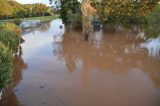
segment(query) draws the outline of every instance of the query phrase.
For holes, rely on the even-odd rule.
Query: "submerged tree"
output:
[[[81,6],[83,21],[83,33],[87,34],[88,33],[90,28],[91,28],[91,23],[93,19],[93,15],[97,14],[96,13],[96,9],[94,9],[91,5],[91,1],[89,0],[83,0]]]

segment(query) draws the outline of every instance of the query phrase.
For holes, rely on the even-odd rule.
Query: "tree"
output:
[[[146,16],[155,6],[156,5],[157,5],[158,0],[103,0],[99,1],[95,0],[92,3],[93,5],[97,10],[98,15],[100,18],[102,22],[107,21],[110,16],[111,18],[109,19],[113,19],[112,20],[117,17],[117,19],[126,18],[128,17],[129,18],[133,20],[135,20]]]
[[[2,19],[11,18],[12,12],[12,8],[7,2],[7,0],[1,0],[0,3],[0,19]]]
[[[67,15],[71,13],[72,15],[79,14],[80,14],[81,10],[80,9],[80,2],[79,4],[78,0],[68,0],[66,1],[62,0],[60,1],[61,5],[60,16],[62,19],[65,25],[66,24],[70,24],[70,23],[69,19],[70,21],[69,17],[71,16]]]
[[[34,8],[33,9],[37,17],[38,16],[42,16],[46,13],[45,12],[49,11],[49,7],[41,3],[36,3],[35,5],[34,3]]]

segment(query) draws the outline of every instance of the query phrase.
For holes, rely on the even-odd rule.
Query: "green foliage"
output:
[[[45,12],[48,12],[49,8],[45,5],[40,3],[36,3],[35,5],[34,3],[34,8],[33,9],[35,13],[35,16],[44,16]]]
[[[21,31],[21,30],[18,26],[13,23],[2,23],[4,24],[0,24],[0,32],[2,30],[6,30],[14,33],[18,36],[16,37],[20,37]]]
[[[155,7],[153,11],[147,16],[148,24],[150,25],[154,24],[156,26],[160,25],[160,5],[157,5],[159,6]]]
[[[32,20],[40,20],[40,22],[48,22],[53,20],[54,19],[59,18],[59,15],[55,15],[53,16],[49,16],[35,17],[29,18],[25,18],[23,19],[27,21]]]
[[[12,17],[12,10],[11,6],[7,3],[7,0],[1,0],[0,3],[0,19],[7,19]]]
[[[110,22],[115,21],[119,21],[121,18],[121,21],[134,23],[145,22],[145,21],[144,17],[149,14],[152,10],[157,4],[158,0],[132,0],[134,1],[128,0],[101,0],[101,2],[96,0],[94,0],[92,3],[92,5],[96,8],[98,12],[97,12],[99,17],[101,21],[101,22],[110,21]]]
[[[154,8],[153,12],[152,12],[146,17],[147,19],[148,24],[147,22],[147,24],[146,31],[150,37],[156,37],[160,35],[160,26],[159,28],[160,24],[160,5],[158,5],[158,6]]]
[[[15,52],[19,44],[19,39],[16,34],[17,33],[4,29],[2,30],[0,30],[0,42],[1,42],[13,52],[11,53]]]
[[[82,15],[80,14],[74,14],[73,17],[73,25],[77,27],[82,27]]]
[[[44,15],[47,16],[53,16],[53,13],[51,12],[45,12]]]
[[[12,55],[8,48],[6,47],[0,42],[0,89],[2,89],[10,80],[13,72],[12,69]]]
[[[20,19],[16,19],[13,21],[14,23],[15,24],[18,26],[20,25],[22,21]]]
[[[65,23],[63,24],[67,24],[66,25],[71,23],[70,20],[71,20],[71,16],[74,16],[76,14],[81,14],[80,4],[81,3],[77,1],[79,0],[68,0],[66,1],[62,0],[64,1],[61,0],[61,6],[60,17],[61,17],[63,22]],[[70,15],[67,14],[74,14],[70,16]]]
[[[35,16],[37,17],[46,15],[48,16],[53,14],[49,13],[51,12],[51,9],[47,6],[41,3],[31,4],[22,4],[18,3],[15,1],[5,0],[1,0],[0,5],[0,19],[4,19],[17,18],[35,17]]]
[[[67,14],[68,21],[67,19],[66,21],[68,25],[72,25],[74,27],[81,27],[82,25],[82,15],[77,13],[75,14],[72,13],[72,11],[68,11]]]
[[[17,48],[19,44],[20,33],[19,32],[20,29],[14,24],[12,23],[4,23],[0,24],[0,89],[1,89],[9,82],[11,78],[13,73],[12,66],[12,57],[13,53],[15,53]]]

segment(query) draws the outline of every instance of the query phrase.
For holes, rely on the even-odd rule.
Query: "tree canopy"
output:
[[[52,13],[50,8],[44,4],[40,3],[32,4],[21,4],[15,1],[1,0],[0,5],[0,19],[16,18],[21,18],[35,16],[42,16],[46,15],[48,16],[54,14]]]

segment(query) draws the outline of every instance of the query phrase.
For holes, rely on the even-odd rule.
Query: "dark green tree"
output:
[[[60,0],[60,5],[61,3],[60,7],[61,5],[60,10],[60,17],[61,17],[63,22],[65,23],[63,24],[67,24],[66,25],[71,23],[70,20],[70,14],[69,16],[70,12],[72,14],[80,14],[80,2],[77,0]],[[52,1],[54,0],[49,0]]]

